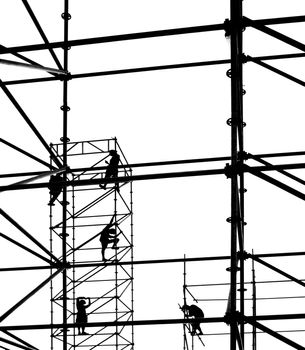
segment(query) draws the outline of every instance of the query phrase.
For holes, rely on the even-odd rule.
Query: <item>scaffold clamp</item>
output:
[[[225,36],[227,39],[230,35],[231,37],[231,21],[229,19],[225,19],[224,24]]]
[[[61,14],[62,19],[66,20],[70,20],[72,17],[70,13],[66,12],[65,12]]]

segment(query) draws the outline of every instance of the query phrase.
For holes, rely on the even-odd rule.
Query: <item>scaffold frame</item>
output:
[[[63,177],[63,184],[60,232],[61,244],[61,256],[56,255],[41,244],[8,213],[0,208],[0,215],[36,245],[46,256],[31,250],[1,233],[1,238],[10,241],[45,261],[43,266],[0,267],[0,272],[43,270],[49,270],[51,275],[0,316],[0,323],[4,320],[43,287],[51,282],[56,276],[61,275],[62,287],[60,291],[61,303],[61,322],[49,324],[23,325],[0,325],[0,330],[13,340],[0,339],[2,342],[26,349],[36,349],[32,345],[12,334],[13,330],[61,329],[62,350],[70,349],[68,338],[70,330],[75,330],[78,326],[70,317],[75,311],[70,311],[68,306],[69,278],[68,271],[91,268],[114,268],[117,282],[118,269],[131,268],[130,277],[133,281],[132,270],[134,265],[177,263],[200,261],[229,260],[230,286],[227,312],[223,317],[203,318],[201,323],[227,323],[230,328],[230,350],[244,349],[245,324],[249,324],[296,349],[304,349],[303,345],[297,343],[260,323],[263,320],[305,319],[305,314],[245,315],[245,279],[244,262],[250,258],[254,262],[259,263],[301,286],[305,286],[304,282],[263,259],[273,257],[305,256],[305,252],[259,254],[249,253],[244,250],[244,192],[244,175],[248,173],[304,201],[305,193],[276,179],[272,174],[276,172],[304,185],[304,180],[289,173],[288,170],[305,168],[304,163],[272,164],[265,159],[272,158],[304,155],[305,152],[294,152],[253,155],[244,150],[243,90],[243,65],[249,61],[304,87],[304,81],[266,63],[266,61],[305,57],[305,45],[269,27],[278,24],[305,22],[305,16],[299,16],[253,20],[243,16],[242,0],[230,0],[230,19],[226,19],[224,23],[183,28],[164,29],[147,32],[124,34],[75,40],[69,40],[69,0],[63,0],[64,7],[62,17],[64,24],[64,40],[59,42],[49,42],[27,1],[23,1],[45,43],[10,47],[0,46],[0,54],[10,54],[24,61],[22,65],[32,69],[37,69],[50,73],[46,78],[18,79],[11,81],[0,81],[0,87],[50,156],[51,164],[1,138],[1,143],[47,167],[48,171],[1,174],[0,178],[5,179],[27,177],[24,180],[0,186],[0,192],[47,188],[49,184],[45,179],[51,174],[60,172]],[[68,102],[68,86],[70,80],[101,76],[138,73],[142,72],[216,65],[230,65],[227,75],[231,83],[231,117],[226,121],[231,131],[231,154],[215,158],[173,160],[152,163],[128,164],[128,171],[123,170],[123,176],[107,179],[97,178],[95,173],[90,179],[82,179],[81,174],[92,171],[92,167],[81,167],[71,168],[68,159],[70,151],[79,143],[83,148],[87,141],[71,142],[68,136],[68,114],[70,110]],[[230,226],[230,256],[192,257],[186,258],[133,261],[133,254],[127,262],[114,257],[111,262],[85,261],[78,262],[74,257],[72,263],[66,259],[69,255],[67,238],[69,234],[69,229],[75,229],[76,225],[68,226],[69,217],[74,218],[75,214],[70,215],[68,204],[69,194],[102,184],[109,184],[115,187],[136,181],[172,178],[225,175],[230,181],[231,187],[230,217],[226,219]],[[75,46],[99,45],[105,43],[209,32],[222,31],[230,40],[230,59],[146,67],[75,74],[69,73],[69,48]],[[29,84],[50,81],[62,81],[62,134],[60,148],[48,144],[10,91],[9,86],[21,84]],[[245,27],[250,27],[302,51],[298,53],[253,57],[243,54],[243,32]],[[116,321],[89,322],[86,327],[114,327],[118,336],[118,327],[132,327],[130,346],[134,344],[133,327],[139,325],[189,324],[187,319],[133,320],[133,304],[131,308],[131,319],[120,320],[116,304]],[[192,163],[196,164],[221,162],[222,167],[187,171],[174,171],[137,175],[133,175],[132,169],[141,167],[168,166]],[[25,58],[22,53],[48,49],[58,68],[45,67]],[[59,61],[54,51],[57,47],[63,49],[63,64]],[[14,66],[21,63],[2,59],[0,63]],[[95,172],[100,173],[105,170],[105,166],[94,166]],[[249,159],[260,164],[251,166],[244,163]],[[127,165],[121,165],[120,169],[125,169]],[[238,287],[240,293],[237,299],[237,292]],[[115,346],[118,350],[118,338]],[[50,227],[54,226],[50,220]],[[33,180],[42,180],[37,183]]]
[[[133,264],[123,267],[118,263],[124,261],[133,262],[132,201],[132,190],[131,183],[124,183],[112,186],[105,190],[98,187],[72,188],[67,190],[69,203],[72,209],[67,209],[66,224],[67,229],[70,233],[67,238],[67,258],[72,258],[73,266],[67,283],[68,303],[68,319],[76,324],[77,300],[85,293],[79,292],[89,283],[99,286],[100,296],[90,296],[90,311],[88,315],[90,319],[97,318],[101,315],[105,318],[114,321],[124,320],[133,322]],[[91,167],[78,174],[69,174],[70,180],[102,178],[103,173],[94,169],[107,158],[110,150],[115,150],[120,153],[123,168],[119,172],[124,175],[131,175],[126,158],[116,138],[112,139],[68,142],[67,159],[74,158],[68,164],[84,164],[85,156],[90,156]],[[68,349],[76,349],[80,347],[90,350],[99,347],[133,349],[133,326],[127,328],[116,326],[114,331],[108,327],[97,329],[91,329],[91,332],[82,337],[78,337],[79,334],[75,328],[68,338],[72,338],[68,343]],[[112,267],[107,264],[98,267],[94,266],[89,267],[80,274],[76,269],[77,263],[101,263],[101,247],[98,238],[109,220],[114,220],[116,236],[120,236],[120,243],[113,242],[113,254],[107,259],[108,263],[116,262]],[[61,230],[64,222],[53,221],[53,206],[50,206],[50,250],[52,254],[60,256],[59,252],[55,253],[52,248],[54,244],[54,239],[62,240]],[[57,306],[62,309],[63,290],[61,286],[55,293],[52,279],[50,284],[51,296],[51,324],[54,324],[54,314]],[[55,340],[62,341],[62,328],[51,330],[52,349]],[[79,260],[78,255],[83,256],[85,252],[98,253],[96,261]],[[62,144],[50,145],[57,157],[62,159]],[[80,240],[78,236],[85,236],[85,231],[98,229],[98,232]],[[124,233],[121,228],[123,224],[125,226]],[[101,293],[103,285],[105,290]],[[126,184],[128,188],[126,194]],[[126,221],[128,231],[126,231]]]

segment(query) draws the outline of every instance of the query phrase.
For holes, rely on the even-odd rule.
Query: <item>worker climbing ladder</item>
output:
[[[121,261],[133,262],[132,184],[127,182],[118,184],[109,182],[104,189],[100,184],[87,186],[68,187],[66,218],[67,237],[66,258],[72,267],[68,271],[68,275],[66,288],[67,294],[68,323],[78,323],[80,319],[77,300],[83,300],[83,304],[87,306],[86,310],[88,322],[102,322],[133,321],[133,263],[122,266]],[[68,181],[74,181],[105,178],[129,176],[131,172],[125,157],[116,139],[108,139],[92,141],[68,142],[68,163],[72,172],[68,174]],[[68,349],[75,349],[80,348],[88,350],[103,346],[109,349],[133,349],[134,337],[133,327],[114,326],[102,327],[91,327],[85,324],[85,329],[76,327],[68,330]],[[61,233],[62,221],[60,196],[54,206],[50,206],[50,249],[56,255],[60,256],[62,240]],[[61,323],[63,288],[61,280],[53,279],[51,286],[51,324]],[[62,329],[54,328],[51,332],[51,349],[59,349],[62,341]],[[118,174],[107,176],[107,161],[111,164],[111,158],[115,153],[120,160]],[[61,144],[52,146],[56,155],[61,156]],[[105,242],[105,232],[110,229],[112,236],[108,236]],[[84,167],[89,168],[89,171],[76,170]]]

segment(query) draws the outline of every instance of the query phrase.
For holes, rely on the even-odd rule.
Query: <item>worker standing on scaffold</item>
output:
[[[203,335],[200,325],[200,321],[196,319],[205,317],[203,312],[198,306],[194,305],[190,305],[190,306],[185,304],[185,305],[182,306],[181,309],[184,313],[186,317],[194,317],[194,321],[192,322],[191,323],[192,329],[191,334],[192,336],[199,335]],[[196,332],[198,329],[199,333]]]
[[[77,305],[77,310],[76,323],[79,324],[78,327],[78,331],[79,335],[85,335],[89,334],[85,332],[85,329],[88,319],[87,315],[86,310],[91,304],[90,298],[78,297],[77,300],[76,307]],[[86,299],[88,299],[88,303],[86,304],[85,298]]]
[[[101,252],[103,261],[104,261],[108,260],[105,257],[105,251],[108,246],[109,243],[113,243],[112,249],[115,249],[116,245],[119,241],[119,239],[117,237],[118,235],[115,228],[113,228],[111,227],[117,224],[115,223],[114,222],[115,216],[114,214],[110,221],[100,233],[100,240],[102,247]]]
[[[108,164],[105,175],[104,179],[115,178],[118,176],[118,166],[120,161],[120,157],[116,150],[111,150],[110,149],[109,154],[111,157],[110,162],[106,161],[107,165]],[[102,189],[106,189],[106,183],[103,185],[99,185]],[[115,185],[115,187],[119,192],[119,186],[117,182]]]
[[[50,178],[48,187],[49,189],[51,198],[48,204],[48,205],[52,206],[56,205],[54,203],[62,191],[63,187],[63,179],[62,177],[59,173],[55,175],[51,175]]]

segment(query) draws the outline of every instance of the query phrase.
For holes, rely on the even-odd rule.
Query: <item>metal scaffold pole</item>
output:
[[[256,316],[256,283],[255,268],[254,264],[255,262],[252,258],[252,311],[253,309],[252,315],[254,319]],[[253,325],[252,330],[252,349],[255,350],[257,349],[257,339],[256,335],[257,333],[255,325]],[[252,254],[254,254],[253,250],[252,249]]]
[[[186,257],[184,253],[183,271],[183,305],[186,305],[186,263],[185,259]],[[187,331],[187,325],[185,324],[183,324],[183,350],[188,350],[187,335],[186,337]],[[185,316],[185,312],[184,314],[184,318],[186,318]]]
[[[236,301],[237,301],[237,281],[238,259],[238,253],[237,246],[243,247],[243,234],[242,230],[243,222],[240,199],[239,197],[240,191],[238,179],[238,168],[240,165],[240,156],[243,145],[243,139],[242,95],[243,91],[242,86],[242,0],[231,0],[230,5],[230,25],[229,29],[231,48],[231,118],[229,124],[231,127],[231,165],[230,169],[231,185],[231,252],[230,283],[231,286],[229,311],[230,337],[230,349],[235,350],[237,342],[240,349],[243,349],[243,328],[242,326],[239,333],[238,324],[238,317]],[[243,295],[244,286],[240,285],[241,294]],[[241,277],[243,273],[243,269],[241,269]],[[239,259],[242,263],[243,258]]]
[[[63,135],[61,139],[63,146],[63,167],[67,169],[67,144],[69,140],[67,135],[68,131],[68,113],[69,109],[68,102],[68,79],[65,78],[63,81],[63,105],[60,107],[63,112]],[[66,225],[67,217],[67,188],[66,184],[67,180],[67,174],[65,171],[63,174],[64,183],[63,190],[62,213],[62,261],[64,268],[67,264],[67,223]],[[65,267],[62,274],[63,294],[62,292],[63,306],[62,314],[63,322],[63,350],[67,350],[68,345],[67,332],[67,287],[67,270]],[[64,22],[64,44],[63,48],[64,52],[64,70],[68,70],[68,48],[67,44],[68,40],[68,23],[71,17],[69,13],[69,1],[65,0],[64,5],[64,11],[62,15]]]
[[[119,265],[115,264],[115,273],[114,271],[115,279],[115,297],[114,295],[115,301],[115,318],[116,322],[119,318],[118,307],[119,292],[118,291],[118,266]],[[117,222],[117,198],[118,194],[117,193],[117,188],[114,192],[114,210],[115,222]],[[119,329],[117,325],[115,328],[115,349],[118,350],[119,348]],[[114,255],[115,262],[118,262],[118,252],[116,248],[115,251],[115,257]],[[117,235],[117,230],[116,233]]]
[[[131,270],[131,311],[132,309],[131,320],[133,323],[134,319],[134,269],[133,265],[134,257],[134,251],[133,249],[134,245],[134,241],[133,220],[133,185],[131,181],[130,186],[130,206],[131,218],[130,222],[131,242],[131,248],[132,246],[131,253],[131,263],[132,261]],[[132,326],[131,337],[131,341],[132,347],[131,345],[131,350],[134,350],[135,338],[134,332],[134,328]],[[130,169],[130,173],[132,174],[132,169]]]

